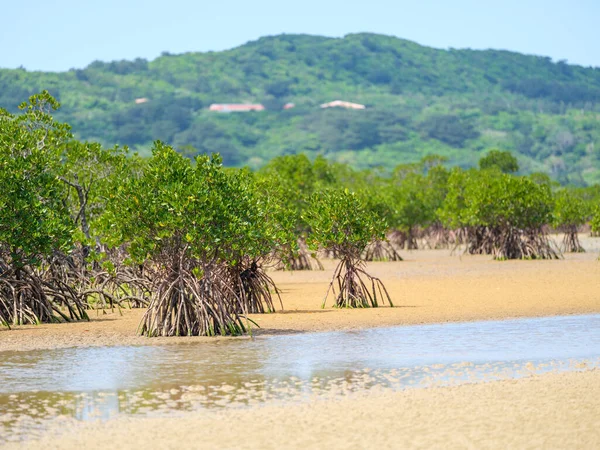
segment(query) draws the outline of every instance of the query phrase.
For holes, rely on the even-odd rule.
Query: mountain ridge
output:
[[[83,69],[72,69],[66,72],[30,72],[19,69],[0,69],[0,106],[12,110],[29,95],[46,88],[64,104],[56,117],[71,124],[78,138],[102,141],[105,145],[126,144],[144,153],[154,139],[162,139],[187,153],[220,151],[229,165],[258,167],[274,155],[292,153],[320,154],[361,167],[411,162],[427,154],[438,153],[448,157],[451,163],[472,166],[490,147],[515,152],[525,172],[543,171],[565,182],[580,184],[600,182],[600,70],[506,50],[438,49],[395,37],[368,33],[353,33],[341,38],[307,35],[279,35],[263,37],[226,51],[212,52],[189,52],[177,55],[164,54],[150,61],[141,59],[106,62],[95,61]],[[257,113],[220,114],[207,111],[211,103],[263,103],[268,111]],[[338,99],[367,105],[366,111],[320,110],[318,104]],[[285,103],[295,103],[295,109],[281,110]],[[147,99],[139,105],[136,99]]]

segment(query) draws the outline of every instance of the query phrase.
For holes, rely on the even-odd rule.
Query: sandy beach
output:
[[[566,448],[589,449],[600,448],[600,370],[582,367],[580,371],[534,375],[516,380],[512,379],[447,387],[433,387],[396,391],[372,389],[339,395],[257,404],[250,408],[221,408],[195,411],[168,417],[143,417],[119,416],[118,420],[82,423],[65,417],[38,440],[7,444],[7,448],[182,448],[356,448]],[[395,306],[363,310],[340,310],[331,308],[331,298],[325,308],[320,308],[336,261],[324,261],[325,270],[312,272],[270,272],[280,290],[285,310],[270,314],[250,316],[262,328],[253,330],[254,334],[268,335],[355,329],[370,327],[596,313],[600,313],[600,262],[595,249],[587,253],[566,255],[564,259],[553,261],[493,261],[489,257],[454,254],[446,250],[423,250],[403,253],[404,262],[369,262],[368,271],[385,282]],[[183,344],[210,341],[216,338],[147,338],[136,336],[136,329],[144,310],[127,310],[93,314],[90,322],[17,327],[11,330],[0,329],[0,351],[22,351],[40,349],[97,346]]]
[[[331,297],[323,310],[321,306],[336,261],[324,260],[325,271],[287,272],[270,272],[280,290],[284,309],[272,314],[250,316],[261,327],[252,329],[254,334],[269,335],[275,334],[353,329],[370,327],[499,319],[595,313],[600,312],[600,263],[597,249],[593,248],[587,254],[566,254],[563,260],[543,261],[492,261],[489,256],[473,256],[442,250],[423,250],[401,253],[405,260],[400,262],[374,262],[367,265],[368,272],[380,278],[385,284],[393,300],[394,308],[386,306],[374,309],[352,310],[331,308]],[[215,338],[190,337],[170,338],[148,338],[136,336],[136,330],[144,310],[124,309],[106,312],[90,312],[91,322],[14,327],[11,331],[0,327],[0,351],[12,351],[83,346],[179,344],[202,341]],[[594,239],[588,239],[587,245],[598,245]]]
[[[68,422],[39,441],[26,442],[25,447],[56,449],[158,448],[295,449],[348,448],[433,448],[528,449],[551,448],[596,449],[600,446],[600,372],[595,370],[578,373],[551,374],[514,381],[501,381],[451,387],[419,389],[390,393],[359,393],[347,397],[317,400],[285,405],[268,405],[242,409],[225,409],[195,412],[172,418],[122,418],[114,421],[79,424]],[[21,448],[23,444],[10,444],[5,448]]]

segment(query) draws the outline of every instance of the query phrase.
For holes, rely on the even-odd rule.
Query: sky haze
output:
[[[95,60],[108,61],[140,57],[152,60],[165,50],[172,53],[229,49],[266,35],[285,33],[303,33],[339,37],[349,33],[368,32],[387,34],[411,40],[424,45],[440,48],[506,49],[523,53],[542,55],[580,65],[600,67],[600,52],[597,29],[600,16],[600,3],[596,0],[574,0],[570,2],[554,0],[507,0],[500,2],[465,0],[444,1],[422,0],[418,2],[391,0],[304,0],[300,2],[282,2],[278,0],[228,0],[217,2],[182,0],[161,1],[157,0],[105,0],[101,2],[83,2],[79,0],[58,0],[52,1],[31,0],[26,2],[12,2],[2,7],[5,20],[0,30],[0,68],[13,68],[22,66],[29,70],[63,71],[73,68],[82,68]]]

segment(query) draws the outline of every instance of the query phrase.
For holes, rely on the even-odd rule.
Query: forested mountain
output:
[[[145,153],[155,139],[165,140],[187,154],[220,152],[228,165],[258,167],[275,155],[303,152],[350,163],[358,167],[390,166],[418,160],[431,153],[447,156],[450,164],[474,165],[490,147],[514,152],[523,172],[543,171],[565,183],[582,184],[600,182],[600,68],[586,68],[547,58],[504,51],[442,50],[425,47],[406,40],[374,34],[353,34],[341,39],[301,35],[265,37],[229,51],[173,55],[166,53],[154,60],[94,62],[85,68],[56,73],[0,69],[0,106],[12,111],[30,95],[47,88],[63,105],[56,118],[71,124],[77,137],[109,145],[124,144]],[[266,111],[224,114],[207,110],[212,103],[263,103]],[[320,109],[319,104],[338,99],[367,105],[363,111],[338,108]],[[296,105],[291,109],[282,109],[289,101]]]

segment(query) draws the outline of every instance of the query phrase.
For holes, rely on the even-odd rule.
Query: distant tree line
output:
[[[485,149],[493,147],[512,152],[520,161],[523,174],[541,170],[564,183],[583,185],[600,182],[600,127],[596,118],[600,110],[600,70],[505,51],[437,50],[396,38],[371,34],[354,34],[338,39],[299,35],[286,35],[263,38],[227,52],[174,55],[166,53],[151,62],[140,58],[131,61],[93,62],[88,67],[61,73],[28,72],[24,70],[0,69],[0,105],[14,114],[21,100],[45,88],[64,105],[56,117],[71,124],[78,139],[98,141],[107,146],[123,143],[149,156],[153,140],[158,138],[179,149],[194,147],[200,155],[221,152],[225,165],[260,167],[276,156],[299,153],[326,154],[329,159],[346,162],[358,168],[416,162],[427,155],[439,154],[448,158],[449,164],[475,168]],[[206,111],[211,103],[263,103],[268,110],[259,114],[216,114]],[[365,111],[320,111],[318,104],[339,98],[367,105]],[[292,101],[297,108],[283,111],[282,106]]]

